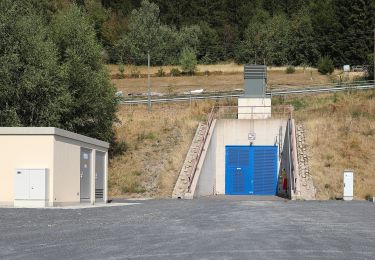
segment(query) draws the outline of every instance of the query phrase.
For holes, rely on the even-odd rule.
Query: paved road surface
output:
[[[305,258],[324,259],[375,259],[375,204],[368,202],[354,202],[332,201],[327,202],[279,201],[250,201],[245,197],[227,199],[222,198],[187,201],[179,200],[159,200],[141,201],[142,204],[112,207],[73,209],[22,209],[0,208],[0,258],[37,259],[78,259],[229,259],[301,259]]]

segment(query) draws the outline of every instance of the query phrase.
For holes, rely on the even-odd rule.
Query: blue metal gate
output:
[[[252,159],[253,165],[252,169],[253,173],[254,190],[254,194],[259,195],[276,195],[277,189],[277,146],[253,146],[251,150],[250,156]]]
[[[248,194],[261,195],[275,195],[277,187],[277,146],[226,146],[226,163],[225,186],[225,194],[232,195],[244,195]]]
[[[250,151],[250,146],[226,146],[226,176],[225,194],[238,195],[248,194],[252,194],[253,188],[249,180],[252,179],[250,168],[250,159],[249,155]]]

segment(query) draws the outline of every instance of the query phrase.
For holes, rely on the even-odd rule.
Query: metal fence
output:
[[[370,81],[365,81],[343,82],[333,83],[321,85],[317,85],[301,86],[300,88],[290,89],[271,89],[266,92],[266,96],[270,97],[275,96],[280,96],[300,94],[330,93],[345,91],[362,90],[375,89],[375,84],[374,79]],[[153,97],[150,102],[152,103],[185,102],[193,101],[198,100],[215,100],[227,98],[237,98],[244,95],[244,90],[236,90],[234,91],[208,92],[197,94],[187,94],[164,97],[162,96]],[[148,99],[144,96],[135,96],[133,97],[124,97],[119,103],[125,105],[140,104],[148,104]]]

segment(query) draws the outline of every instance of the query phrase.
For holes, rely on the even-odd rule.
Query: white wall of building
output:
[[[0,204],[9,205],[13,205],[14,197],[14,174],[16,169],[26,169],[35,168],[39,169],[44,168],[49,168],[49,186],[53,188],[53,172],[54,164],[53,155],[54,153],[53,148],[54,140],[53,136],[35,136],[31,138],[27,135],[0,135]],[[53,202],[53,189],[49,188],[49,202]]]
[[[108,144],[104,142],[84,136],[79,135],[56,128],[28,128],[0,128],[0,205],[13,205],[14,201],[14,175],[16,169],[48,169],[48,200],[47,205],[51,206],[62,205],[70,205],[80,203],[80,153],[81,147],[91,149],[91,202],[95,203],[95,151],[105,152],[104,195],[105,202],[107,199],[107,188]],[[26,205],[32,205],[26,201]]]

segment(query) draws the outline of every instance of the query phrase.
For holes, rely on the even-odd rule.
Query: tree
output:
[[[338,51],[339,55],[332,56],[334,58],[335,65],[341,65],[346,64],[359,65],[366,64],[368,56],[373,52],[373,30],[375,26],[375,2],[372,0],[333,0],[334,9],[336,18],[339,22],[339,28],[338,32],[335,36],[335,46]]]
[[[209,23],[201,22],[199,25],[201,33],[200,32],[199,38],[199,42],[200,44],[198,50],[198,59],[202,60],[205,63],[212,63],[216,62],[221,59],[222,59],[223,53],[223,48],[220,42],[219,36],[216,30],[212,29],[208,24]]]
[[[190,48],[184,48],[182,52],[181,53],[180,62],[182,70],[187,73],[192,74],[196,71],[197,65],[197,60],[195,52]]]
[[[291,20],[291,38],[288,55],[288,59],[290,63],[294,65],[309,64],[311,65],[316,63],[319,56],[318,46],[317,45],[314,38],[314,32],[310,17],[303,12],[301,12]]]
[[[334,68],[333,61],[327,56],[323,57],[321,57],[318,61],[317,65],[318,69],[319,72],[324,75],[329,74],[331,74],[334,70]]]
[[[343,33],[340,27],[340,23],[336,16],[335,12],[335,7],[332,0],[313,0],[310,4],[309,10],[312,24],[314,31],[314,41],[316,44],[320,55],[324,56],[328,55],[334,59],[334,63],[340,63],[339,60],[341,60],[341,52],[337,45],[341,34]]]
[[[150,53],[152,65],[156,65],[177,64],[179,61],[179,56],[180,52],[184,47],[188,47],[196,51],[199,44],[199,38],[200,30],[198,26],[186,26],[178,30],[176,28],[161,24],[159,18],[159,10],[158,6],[145,0],[142,3],[140,8],[132,11],[129,20],[129,32],[125,34],[116,46],[118,53],[118,60],[121,60],[125,62],[134,63],[138,65],[143,64],[147,61],[147,54]]]
[[[147,60],[147,55],[149,52],[154,63],[157,58],[158,53],[157,50],[158,44],[157,42],[159,34],[160,24],[159,15],[160,11],[157,5],[146,0],[143,0],[139,9],[134,9],[131,13],[129,20],[129,32],[123,37],[118,46],[121,55],[124,61],[131,61],[137,64],[144,64]]]
[[[63,72],[63,82],[67,87],[71,96],[72,101],[67,112],[63,114],[61,121],[65,129],[83,134],[106,141],[110,141],[114,140],[114,132],[112,128],[112,123],[116,120],[117,100],[115,96],[115,88],[110,82],[108,73],[104,67],[102,61],[102,49],[97,41],[95,31],[86,14],[78,6],[74,5],[71,8],[58,14],[53,21],[52,26],[52,38],[58,48],[59,63]]]
[[[102,5],[100,1],[101,0],[84,0],[84,5],[88,16],[92,22],[94,26],[98,39],[102,39],[104,37],[100,34],[102,33],[101,29],[104,22],[108,19],[109,13]]]
[[[258,22],[258,19],[251,22],[245,32],[245,39],[242,43],[237,52],[236,59],[240,62],[248,62],[260,64],[266,63],[267,64],[277,65],[288,64],[288,55],[290,50],[291,38],[290,22],[285,16],[279,15],[281,16],[275,16],[262,22]],[[263,16],[267,14],[260,14]]]
[[[66,113],[71,102],[67,87],[62,80],[62,76],[58,64],[57,50],[53,42],[49,39],[46,26],[31,5],[20,1],[5,0],[0,2],[0,115],[0,126],[50,126],[63,127],[62,119],[62,115]]]

